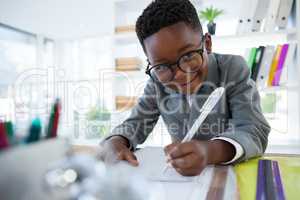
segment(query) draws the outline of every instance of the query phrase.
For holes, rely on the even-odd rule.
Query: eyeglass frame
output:
[[[146,74],[150,76],[150,78],[154,81],[160,81],[153,78],[150,72],[153,69],[159,66],[164,65],[172,71],[173,77],[169,81],[165,82],[165,83],[169,82],[173,80],[175,76],[175,74],[174,72],[176,68],[179,68],[179,70],[185,73],[195,73],[199,71],[201,69],[199,68],[198,70],[191,72],[187,72],[182,69],[179,64],[181,59],[185,56],[191,53],[197,52],[201,57],[202,61],[201,67],[203,65],[203,61],[204,45],[204,36],[202,36],[201,41],[200,48],[198,49],[192,50],[185,53],[178,58],[176,62],[170,64],[168,63],[163,63],[157,64],[153,66],[152,67],[148,59],[147,60],[148,64],[146,69],[145,72]],[[175,68],[172,66],[176,65],[176,67]]]

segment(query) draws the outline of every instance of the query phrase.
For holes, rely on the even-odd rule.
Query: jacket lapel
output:
[[[208,67],[208,74],[206,79],[203,83],[201,87],[193,96],[192,101],[191,112],[189,117],[188,130],[191,128],[195,121],[200,115],[200,111],[203,105],[209,96],[214,90],[215,89],[220,86],[219,79],[219,72],[217,63],[214,54],[209,54]],[[211,120],[210,113],[199,129],[197,133],[197,138],[202,139],[208,139],[211,137],[210,134],[210,128],[209,123]]]

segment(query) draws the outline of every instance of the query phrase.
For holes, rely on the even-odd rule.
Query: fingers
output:
[[[191,168],[196,165],[196,162],[199,162],[199,158],[197,158],[197,156],[193,153],[191,153],[187,155],[176,159],[173,159],[169,161],[170,163],[174,168],[187,169]]]
[[[170,154],[171,150],[180,143],[175,142],[177,143],[172,143],[166,146],[164,149],[165,154],[168,154],[166,155]]]
[[[174,159],[182,157],[186,155],[194,152],[195,150],[195,144],[194,146],[193,142],[184,142],[186,143],[182,143],[178,144],[173,148],[169,151],[169,155],[171,159]]]
[[[203,168],[197,169],[192,168],[188,169],[184,169],[176,168],[175,169],[178,173],[184,176],[194,176],[198,175],[203,171],[204,167]]]
[[[123,150],[118,153],[118,160],[123,160],[128,161],[131,165],[135,166],[139,166],[137,165],[139,164],[136,157],[133,152],[132,152],[128,149],[124,150],[126,149]]]
[[[112,138],[112,139],[105,142],[101,153],[99,153],[99,156],[105,163],[110,164],[114,164],[120,160],[124,160],[129,162],[131,165],[136,166],[139,164],[136,157],[128,148],[126,144],[122,141],[124,139],[122,138],[120,139],[116,137],[117,138]]]
[[[169,153],[169,157],[168,162],[174,167],[177,172],[185,176],[191,176],[200,174],[203,169],[206,165],[207,152],[205,149],[205,145],[203,145],[198,141],[192,141],[188,142],[174,145],[170,145],[166,147],[166,149]]]

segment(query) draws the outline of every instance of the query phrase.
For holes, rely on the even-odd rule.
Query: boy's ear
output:
[[[208,54],[212,53],[212,44],[211,35],[209,33],[205,33],[204,37],[205,47]]]

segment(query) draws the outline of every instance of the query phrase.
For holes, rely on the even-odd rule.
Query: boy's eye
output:
[[[163,71],[168,70],[168,67],[165,65],[159,65],[155,67],[154,70],[157,71]]]
[[[187,54],[186,54],[180,59],[183,61],[191,61],[189,60],[193,59],[194,55],[192,52]]]

